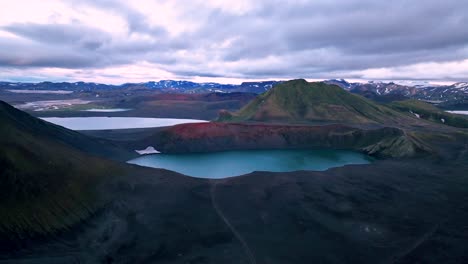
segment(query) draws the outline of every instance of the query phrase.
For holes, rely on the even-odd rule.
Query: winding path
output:
[[[256,261],[254,255],[246,242],[241,235],[229,221],[220,209],[217,203],[215,193],[216,187],[218,182],[213,180],[210,180],[211,187],[210,188],[210,193],[212,205],[218,215],[228,227],[237,239],[241,244],[246,254],[250,264],[256,264]]]

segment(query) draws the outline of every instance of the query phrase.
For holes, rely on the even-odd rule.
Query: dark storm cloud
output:
[[[149,23],[148,17],[123,2],[106,0],[88,1],[69,0],[72,5],[81,6],[86,5],[116,14],[126,20],[129,35],[140,34],[148,37],[139,39],[119,38],[98,29],[77,24],[11,24],[0,28],[26,40],[17,45],[0,41],[0,49],[10,48],[17,51],[8,54],[0,53],[0,66],[51,66],[71,68],[90,67],[101,67],[131,63],[142,60],[154,63],[179,76],[204,76],[208,77],[229,76],[248,78],[287,77],[305,77],[312,78],[333,77],[334,72],[347,75],[338,77],[360,77],[351,72],[370,68],[395,67],[428,62],[460,61],[468,58],[468,6],[465,1],[453,0],[440,1],[436,0],[393,1],[347,0],[290,1],[268,0],[254,2],[253,7],[245,12],[236,13],[222,8],[202,8],[194,2],[178,0],[174,2],[183,24],[187,17],[199,24],[193,31],[171,35],[171,28]]]
[[[132,63],[143,58],[163,57],[159,54],[178,47],[183,47],[184,44],[176,41],[157,40],[155,39],[148,41],[131,40],[126,38],[119,39],[104,31],[80,24],[58,24],[16,23],[0,28],[6,31],[21,37],[21,39],[0,38],[0,50],[9,52],[0,52],[0,66],[10,66],[19,67],[23,66],[42,67],[77,68],[100,67]],[[163,62],[168,62],[170,58],[166,58]]]
[[[0,38],[0,50],[5,51],[6,52],[0,52],[0,66],[29,67],[48,67],[71,68],[86,67],[98,64],[98,58],[91,53],[83,51],[79,52],[74,52],[69,48],[65,48],[45,45],[40,43],[33,43],[26,41],[13,41],[9,39]]]
[[[59,45],[64,44],[69,45],[80,44],[86,47],[93,49],[99,48],[104,42],[109,41],[110,38],[107,33],[97,29],[78,24],[46,24],[24,23],[15,23],[1,28],[1,29],[25,38],[51,45]]]

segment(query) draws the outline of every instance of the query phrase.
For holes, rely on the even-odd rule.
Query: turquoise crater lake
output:
[[[128,161],[128,163],[149,167],[157,168],[161,168],[174,171],[193,177],[218,179],[246,174],[256,171],[285,172],[304,170],[309,170],[322,171],[330,168],[343,166],[350,164],[368,164],[372,161],[370,157],[357,152],[341,150],[244,150],[240,151],[234,151],[207,153],[179,154],[157,154],[144,156]]]

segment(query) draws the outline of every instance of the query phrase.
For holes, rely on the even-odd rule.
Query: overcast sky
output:
[[[108,0],[0,0],[0,81],[89,81],[109,83],[136,82],[165,79],[181,79],[237,83],[244,80],[289,79],[293,78],[322,79],[334,78],[396,80],[409,79],[447,82],[468,81],[468,3],[464,0],[394,0],[390,1],[368,0],[306,0],[289,1],[267,0],[134,0],[130,1]]]

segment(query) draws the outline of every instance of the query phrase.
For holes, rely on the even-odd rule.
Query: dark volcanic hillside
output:
[[[96,157],[104,155],[118,159],[126,158],[130,154],[119,148],[101,140],[92,139],[77,133],[45,122],[20,111],[5,103],[0,102],[0,238],[0,243],[2,235],[15,236],[20,236],[48,233],[70,226],[87,217],[94,211],[97,205],[94,199],[96,186],[105,176],[111,174],[116,167],[113,163]]]
[[[21,143],[29,137],[23,138],[24,134],[28,134],[34,137],[38,137],[43,139],[56,141],[68,147],[72,147],[92,155],[110,158],[118,160],[125,160],[131,156],[127,151],[107,141],[95,138],[88,137],[76,132],[44,121],[34,117],[22,111],[16,109],[10,105],[0,100],[0,125],[2,133],[10,137],[2,136],[3,141]]]

